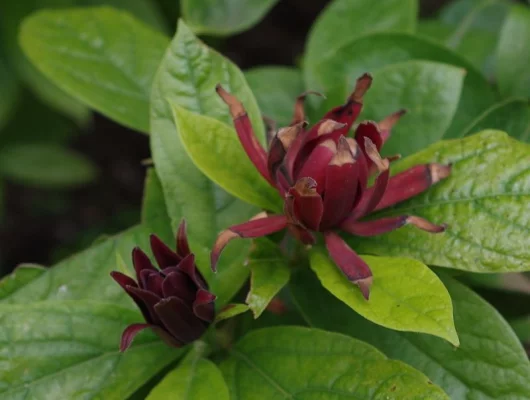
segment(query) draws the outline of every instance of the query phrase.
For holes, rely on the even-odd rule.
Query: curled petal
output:
[[[277,179],[279,169],[282,165],[288,150],[292,143],[296,141],[297,137],[303,132],[305,124],[304,122],[280,129],[271,141],[267,161],[267,166],[270,176]],[[279,186],[280,183],[276,180]]]
[[[148,324],[137,323],[139,324],[134,324],[130,325],[126,328],[122,334],[120,342],[120,352],[126,351],[130,346],[135,336],[141,331],[151,326]]]
[[[355,132],[355,138],[357,142],[361,147],[362,150],[365,151],[365,137],[369,138],[375,145],[378,151],[381,149],[383,142],[380,129],[377,124],[373,121],[362,121],[358,126]]]
[[[315,91],[306,91],[297,97],[297,98],[294,109],[293,118],[291,124],[292,125],[300,123],[305,121],[305,115],[304,106],[305,98],[310,94],[316,95],[321,97],[325,97],[320,93]]]
[[[140,282],[140,275],[142,270],[158,271],[152,264],[148,256],[139,248],[135,247],[132,252],[133,265],[135,269],[137,277],[137,281]]]
[[[178,269],[186,274],[193,282],[198,288],[208,289],[208,286],[204,278],[200,272],[197,268],[195,264],[195,257],[193,253],[185,257],[182,261],[178,266]]]
[[[150,237],[150,242],[152,251],[155,258],[158,264],[161,269],[172,266],[176,266],[182,259],[177,253],[172,250],[159,238],[155,235],[153,233]]]
[[[451,166],[434,163],[431,164],[417,165],[390,178],[388,184],[387,188],[381,200],[377,205],[374,210],[378,210],[386,208],[415,196],[423,192],[433,185],[449,176],[451,171]],[[367,189],[367,196],[374,188]]]
[[[127,293],[138,303],[136,304],[141,304],[140,308],[147,322],[156,324],[160,321],[154,311],[154,307],[160,299],[160,297],[153,293],[143,289],[131,286],[127,286],[126,289]]]
[[[378,123],[381,135],[382,142],[383,144],[387,141],[391,134],[391,130],[393,127],[408,110],[402,109],[388,116]]]
[[[176,242],[178,255],[183,258],[190,254],[191,252],[188,241],[187,236],[187,227],[186,220],[182,219],[177,232]]]
[[[367,237],[368,236],[375,236],[389,232],[399,228],[407,224],[410,224],[431,233],[438,233],[443,232],[446,228],[446,224],[436,225],[420,217],[403,215],[404,216],[386,217],[370,221],[357,221],[352,218],[344,221],[341,225],[341,229],[354,235]]]
[[[131,278],[121,273],[113,270],[110,274],[113,279],[118,283],[133,300],[136,304],[142,313],[145,320],[149,322],[153,321],[152,316],[148,308],[142,299],[135,294],[130,288],[138,288],[137,283]]]
[[[213,322],[215,315],[214,303],[216,296],[209,292],[205,290],[200,289],[197,293],[195,301],[193,303],[193,311],[196,316],[207,322]]]
[[[325,241],[328,252],[333,260],[350,281],[358,285],[363,296],[368,300],[369,297],[370,287],[372,283],[372,273],[368,265],[336,234],[330,231],[325,233]]]
[[[234,96],[224,90],[220,84],[217,84],[216,89],[218,94],[229,107],[236,131],[243,147],[249,158],[263,177],[272,185],[275,186],[267,170],[267,154],[255,136],[250,120],[246,111],[240,101]]]
[[[311,177],[306,177],[298,180],[294,187],[289,190],[289,196],[293,197],[292,208],[292,215],[289,215],[291,219],[302,225],[302,226],[311,230],[318,230],[319,225],[322,217],[324,208],[322,199],[315,189],[316,183]]]
[[[224,231],[219,234],[211,252],[211,266],[213,271],[216,271],[216,266],[219,257],[222,251],[231,240],[237,238],[253,238],[265,236],[281,230],[285,228],[287,223],[287,218],[283,215],[274,215],[269,217],[264,213],[260,213],[253,219],[245,223],[233,226]]]
[[[324,190],[324,184],[325,180],[326,168],[337,151],[337,146],[332,139],[328,139],[318,145],[311,153],[301,168],[298,174],[299,178],[311,177],[316,183],[316,191],[321,194]]]

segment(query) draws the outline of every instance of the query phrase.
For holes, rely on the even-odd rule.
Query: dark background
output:
[[[98,181],[81,189],[60,191],[36,189],[8,182],[5,187],[4,212],[0,228],[0,275],[5,275],[20,263],[34,263],[50,265],[71,254],[87,247],[102,234],[113,234],[131,226],[139,221],[145,171],[141,161],[149,157],[149,141],[147,136],[127,129],[96,113],[88,128],[78,133],[70,146],[83,153],[98,165],[100,172]],[[324,0],[281,0],[259,24],[250,30],[227,39],[204,38],[243,69],[261,65],[294,65],[302,53],[307,33],[313,22],[328,2]],[[423,18],[430,16],[450,0],[422,0],[420,14]],[[171,26],[176,26],[176,1],[158,0]]]

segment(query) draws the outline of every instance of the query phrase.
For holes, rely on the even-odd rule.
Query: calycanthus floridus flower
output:
[[[120,351],[125,351],[130,345],[136,334],[146,328],[150,328],[167,344],[173,347],[180,347],[200,338],[214,319],[214,301],[216,297],[208,291],[208,286],[195,264],[194,254],[190,251],[187,238],[185,221],[179,225],[176,241],[177,245],[176,252],[167,247],[157,236],[151,235],[150,240],[152,252],[160,269],[155,268],[146,254],[138,248],[133,249],[132,255],[137,281],[122,273],[115,271],[111,272],[111,276],[135,302],[141,311],[146,322],[129,325],[122,334],[120,346]]]
[[[254,238],[267,235],[286,228],[304,244],[315,244],[315,238],[312,232],[322,232],[330,257],[350,281],[358,285],[364,297],[368,300],[372,277],[369,266],[343,240],[335,231],[340,230],[358,236],[373,236],[394,230],[406,224],[410,224],[429,232],[435,233],[444,231],[446,225],[436,225],[420,217],[407,215],[381,218],[367,221],[362,219],[372,212],[383,209],[419,194],[450,174],[450,166],[433,163],[413,167],[392,177],[389,174],[389,164],[400,156],[381,158],[379,151],[390,135],[393,126],[403,114],[404,110],[398,111],[379,122],[365,121],[358,125],[352,137],[347,134],[361,111],[364,95],[371,85],[372,77],[367,73],[357,80],[355,89],[344,105],[333,108],[319,121],[307,131],[303,104],[306,93],[298,97],[292,122],[288,127],[280,129],[270,142],[268,152],[261,146],[254,134],[248,115],[240,102],[218,84],[217,92],[229,107],[238,136],[246,153],[259,172],[284,197],[284,215],[259,214],[248,222],[230,227],[219,235],[212,251],[211,260],[214,271],[220,252],[232,238]],[[375,183],[369,187],[369,179],[375,175]]]

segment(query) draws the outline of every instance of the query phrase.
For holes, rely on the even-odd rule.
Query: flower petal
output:
[[[162,286],[163,296],[166,297],[172,297],[170,296],[178,297],[187,303],[192,304],[195,299],[197,289],[197,285],[191,280],[189,276],[180,270],[179,270],[174,272],[169,273],[164,280]]]
[[[230,227],[219,234],[213,247],[211,254],[211,267],[213,271],[216,271],[216,265],[222,251],[231,240],[237,238],[254,238],[268,235],[281,230],[285,228],[287,223],[287,218],[283,215],[274,215],[269,217],[264,213],[260,213],[248,222]]]
[[[185,219],[182,219],[179,225],[178,232],[177,230],[176,245],[177,253],[182,259],[191,253],[187,237],[187,225]]]
[[[156,324],[160,322],[154,310],[154,307],[160,299],[156,294],[140,288],[129,286],[127,286],[126,290],[129,295],[137,300],[137,304],[141,304],[140,308],[145,318],[148,323]]]
[[[130,346],[135,336],[141,331],[151,326],[149,324],[137,323],[139,324],[134,324],[130,325],[123,331],[120,342],[120,352],[126,351]]]
[[[159,271],[155,272],[147,270],[143,270],[141,273],[142,288],[157,295],[157,296],[161,297],[163,296],[162,289],[162,285],[164,278]]]
[[[197,293],[195,301],[193,303],[193,311],[196,316],[207,322],[213,322],[215,315],[215,310],[213,302],[216,300],[216,296],[209,292],[205,290],[200,289]]]
[[[415,196],[423,192],[433,185],[449,176],[451,171],[451,166],[434,163],[429,164],[418,165],[400,173],[390,178],[385,193],[380,201],[374,209],[374,211],[386,208]],[[375,189],[370,187],[365,195],[369,196],[371,191]]]
[[[133,300],[141,311],[144,318],[147,322],[153,322],[152,316],[148,308],[142,299],[135,294],[130,288],[138,288],[137,283],[131,278],[117,271],[112,271],[110,274],[113,279],[118,283]]]
[[[310,246],[315,244],[316,240],[313,234],[307,229],[301,226],[289,223],[288,225],[287,223],[287,228],[292,235],[298,240],[304,244]]]
[[[203,276],[200,272],[196,266],[195,262],[195,258],[194,254],[190,254],[182,260],[178,267],[180,271],[184,272],[195,284],[199,288],[208,289],[208,285]]]
[[[175,266],[183,259],[176,252],[172,250],[156,235],[152,234],[150,237],[150,243],[153,254],[155,258],[160,269],[163,269],[167,267]]]
[[[311,230],[318,230],[323,213],[324,208],[322,199],[315,189],[316,183],[311,177],[306,177],[298,180],[294,187],[289,190],[288,195],[293,198],[292,202],[286,202],[289,206],[285,208],[287,214],[293,222],[295,222]]]
[[[247,155],[258,171],[270,184],[274,186],[274,182],[268,172],[267,165],[267,154],[255,136],[250,120],[246,111],[240,101],[234,96],[224,90],[219,83],[216,87],[216,91],[223,101],[229,106],[231,115],[233,119],[234,125],[240,141]]]
[[[283,163],[285,157],[289,148],[304,131],[305,121],[285,128],[280,129],[271,141],[267,161],[267,166],[270,176],[277,179],[277,177],[279,170]],[[278,187],[280,182],[276,179],[277,185]]]
[[[364,297],[368,300],[369,296],[370,287],[372,283],[372,273],[368,265],[334,232],[329,231],[325,233],[325,241],[327,249],[331,257],[337,265],[350,281],[358,285]]]
[[[168,297],[170,298],[165,298],[156,304],[155,310],[159,318],[169,333],[182,343],[190,343],[200,337],[204,332],[206,328],[204,322],[195,316],[192,311],[183,301],[176,297]]]
[[[316,191],[320,194],[324,191],[324,187],[326,168],[337,151],[337,146],[332,139],[328,139],[316,146],[304,163],[299,171],[297,179],[308,177],[312,178],[316,183]]]
[[[383,144],[387,141],[390,136],[392,128],[408,110],[402,109],[386,117],[381,121],[378,124],[381,136],[382,142]]]
[[[306,91],[297,97],[297,98],[294,109],[293,118],[291,124],[292,125],[300,123],[305,121],[306,120],[305,115],[304,105],[305,99],[309,94],[318,95],[316,96],[325,97],[321,93],[314,91]]]
[[[149,258],[139,247],[135,247],[132,252],[132,257],[133,265],[135,269],[138,283],[140,284],[141,281],[140,276],[142,270],[146,270],[157,271],[157,270],[152,264]]]
[[[375,236],[389,232],[399,228],[407,224],[410,224],[418,228],[431,233],[439,233],[445,231],[447,225],[436,225],[418,216],[414,216],[402,215],[403,216],[387,217],[369,221],[357,221],[353,218],[345,220],[341,225],[341,229],[356,236]]]

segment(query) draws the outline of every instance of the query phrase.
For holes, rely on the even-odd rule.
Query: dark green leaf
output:
[[[6,299],[6,302],[9,302],[9,297],[13,295],[17,291],[23,288],[27,284],[38,277],[46,271],[43,267],[31,264],[23,264],[18,266],[12,273],[4,277],[0,282],[0,300]]]
[[[290,284],[291,292],[302,314],[311,326],[347,334],[376,346],[388,356],[405,362],[420,370],[447,392],[451,399],[472,399],[479,400],[502,399],[527,399],[530,395],[530,366],[524,352],[510,328],[497,311],[469,289],[450,278],[443,278],[453,300],[455,323],[461,339],[460,348],[455,348],[443,340],[424,334],[399,332],[383,328],[364,319],[326,292],[308,270],[294,275]]]
[[[426,266],[420,262],[411,259],[367,256],[361,256],[371,268],[373,275],[373,282],[370,292],[370,297],[368,301],[364,298],[356,285],[349,281],[324,251],[315,249],[310,254],[311,267],[326,289],[361,315],[379,325],[396,330],[428,333],[445,339],[458,347],[459,341],[453,322],[453,310],[450,296],[439,278]]]
[[[0,153],[0,174],[11,180],[34,186],[59,188],[70,187],[87,184],[95,179],[97,174],[96,168],[89,159],[80,154],[60,146],[41,144],[22,144],[3,148]]]
[[[528,224],[530,216],[528,206],[530,198],[530,146],[517,141],[498,131],[485,131],[467,138],[440,142],[396,164],[394,172],[402,171],[414,165],[432,162],[453,163],[452,172],[449,178],[437,184],[426,192],[379,214],[382,215],[418,215],[436,223],[448,223],[448,229],[442,234],[431,234],[407,225],[391,233],[371,238],[352,238],[348,241],[356,251],[382,255],[409,256],[433,265],[483,273],[524,271],[530,268],[530,248],[528,244]]]
[[[130,349],[124,353],[118,352],[120,333],[129,324],[141,320],[140,314],[111,304],[84,302],[39,302],[17,305],[0,305],[0,317],[3,322],[0,329],[3,340],[0,344],[1,353],[8,355],[0,376],[0,394],[3,399],[39,398],[70,399],[82,397],[113,399],[126,398],[157,372],[181,355],[183,351],[169,348],[150,332],[143,332],[138,335]]]
[[[290,124],[293,114],[296,97],[300,95],[304,90],[304,84],[301,72],[297,69],[288,67],[267,66],[265,67],[258,67],[245,71],[245,76],[252,91],[256,97],[260,108],[264,116],[271,118],[276,121],[279,127],[283,127]]]
[[[523,342],[530,342],[530,317],[524,317],[526,318],[522,318],[515,320],[510,321],[510,324],[512,328],[515,332],[519,339]]]
[[[245,31],[260,21],[265,15],[279,0],[181,0],[181,10],[183,17],[190,28],[197,34],[205,34],[219,36],[225,36]]]
[[[20,41],[23,48],[29,58],[45,75],[66,92],[113,119],[129,127],[145,132],[149,131],[149,99],[153,77],[167,45],[167,39],[128,14],[111,8],[110,7],[46,11],[41,11],[24,20],[21,29]]]
[[[510,99],[492,106],[488,109],[467,127],[464,131],[464,136],[476,133],[486,129],[494,129],[504,131],[510,135],[524,142],[530,142],[530,105],[528,100],[522,99]]]
[[[387,359],[384,355],[371,346],[347,336],[303,327],[277,327],[257,330],[248,334],[231,349],[230,356],[221,366],[232,397],[244,399],[353,399],[447,399],[446,395],[419,372],[401,362]]]
[[[499,88],[501,92],[504,96],[522,96],[526,98],[530,97],[530,71],[528,67],[530,63],[530,55],[527,44],[530,40],[530,8],[526,5],[513,5],[502,29],[497,49],[496,69]]]
[[[162,186],[154,168],[150,168],[147,170],[144,188],[142,211],[142,223],[147,229],[156,234],[167,243],[172,243],[175,239],[175,234],[172,230],[164,197]]]
[[[246,202],[267,210],[282,211],[282,201],[278,193],[260,174],[245,152],[234,129],[219,120],[191,112],[175,104],[172,103],[176,127],[183,145],[188,154],[198,168],[212,181],[231,194]]]
[[[290,269],[286,257],[277,245],[266,238],[254,240],[252,249],[249,256],[248,265],[251,271],[251,275],[250,290],[247,296],[246,301],[253,313],[255,318],[258,318],[278,292],[288,283],[290,275]]]
[[[439,16],[441,21],[448,24],[454,25],[458,28],[455,32],[455,37],[461,35],[471,28],[476,28],[492,32],[497,33],[500,29],[508,11],[508,7],[507,2],[500,0],[457,0],[450,3],[442,9]]]
[[[0,131],[6,124],[16,107],[20,92],[18,83],[15,75],[9,68],[7,61],[0,50],[0,89],[2,93],[2,97],[0,101]]]

